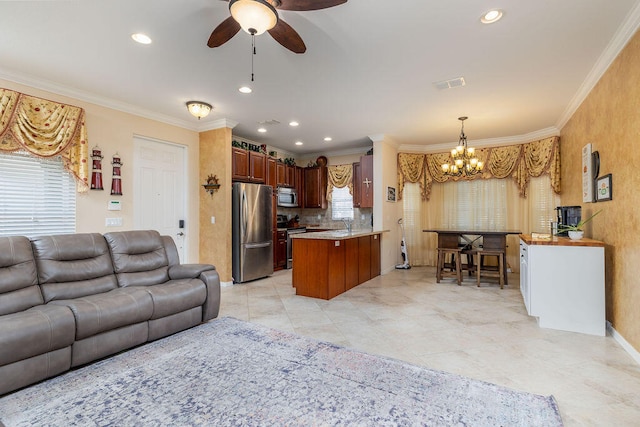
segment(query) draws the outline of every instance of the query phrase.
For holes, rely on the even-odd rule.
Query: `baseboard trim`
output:
[[[615,330],[609,321],[607,321],[606,326],[607,330],[612,337],[623,347],[636,362],[640,365],[640,354],[631,344],[627,342],[625,338]]]

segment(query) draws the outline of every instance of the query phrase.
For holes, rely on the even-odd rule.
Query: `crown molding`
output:
[[[638,2],[635,7],[631,10],[627,17],[596,62],[594,66],[570,102],[567,108],[561,116],[556,125],[557,129],[562,129],[571,118],[598,82],[640,27],[640,2]]]
[[[207,122],[198,127],[197,131],[201,132],[218,129],[223,128],[229,128],[233,129],[237,126],[239,122],[231,119],[223,118],[211,122]]]
[[[22,73],[18,74],[6,69],[0,68],[0,78],[37,89],[89,103],[152,120],[194,131],[199,131],[197,124],[159,113],[141,108],[131,104],[121,102],[105,97],[99,96],[95,94],[66,86],[47,80],[28,75]]]
[[[551,127],[544,129],[521,135],[486,139],[471,140],[468,144],[476,148],[505,146],[510,145],[522,144],[547,138],[560,135],[560,130],[555,127]],[[427,153],[436,153],[447,152],[457,145],[458,141],[453,142],[429,145],[405,144],[401,144],[398,150],[404,152]]]

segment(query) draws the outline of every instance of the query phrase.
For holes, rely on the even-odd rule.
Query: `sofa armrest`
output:
[[[203,310],[202,321],[205,322],[217,317],[219,313],[220,303],[220,281],[218,273],[216,270],[208,270],[201,273],[199,277],[205,284],[207,291],[207,298],[203,306]]]
[[[169,267],[168,273],[171,280],[178,280],[183,279],[198,278],[202,272],[211,270],[215,270],[215,266],[208,264],[180,264],[178,265],[174,265]]]

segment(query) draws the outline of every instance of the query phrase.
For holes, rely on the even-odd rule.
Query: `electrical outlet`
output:
[[[215,216],[211,216],[210,220],[211,222],[211,224],[215,224]]]

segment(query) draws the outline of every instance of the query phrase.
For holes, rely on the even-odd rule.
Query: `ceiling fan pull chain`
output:
[[[255,32],[254,32],[251,34],[252,38],[252,47],[251,66],[251,80],[253,83],[254,79],[254,56],[256,55],[255,38]]]

